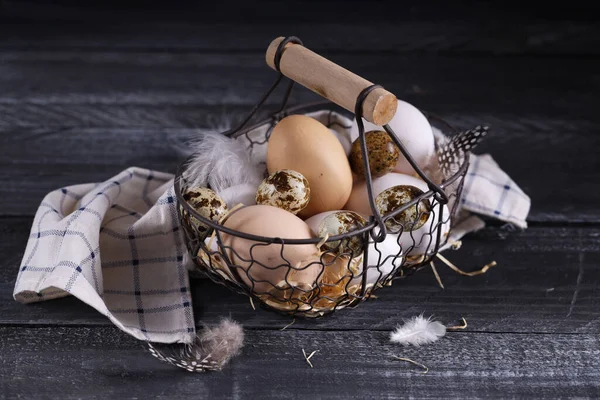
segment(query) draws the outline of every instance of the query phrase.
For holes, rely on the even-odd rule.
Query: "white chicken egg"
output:
[[[432,128],[429,122],[423,113],[418,109],[412,105],[399,99],[396,113],[392,119],[388,124],[392,129],[397,137],[404,146],[420,168],[424,168],[430,161],[435,153],[435,146]],[[401,153],[394,171],[406,174],[412,174],[416,172]],[[365,132],[372,130],[382,130],[381,126],[376,125],[363,119]],[[358,127],[355,118],[351,130],[351,140],[354,141],[358,136]]]
[[[310,189],[308,180],[300,173],[293,170],[285,169],[276,171],[263,180],[259,186],[256,193],[256,204],[273,206],[290,212],[296,214],[308,206],[310,199]]]
[[[373,285],[377,282],[382,282],[391,274],[397,271],[401,267],[404,258],[401,249],[398,244],[398,235],[388,233],[382,242],[378,243],[371,240],[369,244],[368,253],[368,260],[366,281],[367,287]],[[351,282],[351,284],[361,284],[363,277],[362,273],[363,267],[363,255],[355,259],[357,263],[356,267],[358,274]],[[374,228],[375,232],[379,232],[378,228]]]
[[[435,203],[431,209],[430,216],[427,222],[420,228],[413,231],[403,232],[400,236],[399,242],[407,256],[407,265],[414,261],[413,259],[422,255],[431,255],[435,247],[438,230],[441,230],[440,245],[441,247],[447,239],[450,229],[450,211],[446,204],[442,206],[443,211],[442,221],[440,225],[440,207],[439,203]]]

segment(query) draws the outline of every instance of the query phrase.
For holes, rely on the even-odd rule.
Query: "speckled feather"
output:
[[[186,370],[190,372],[220,371],[233,357],[239,354],[243,345],[244,337],[244,333],[241,325],[236,322],[229,319],[224,319],[214,328],[205,327],[200,335],[198,335],[194,343],[186,345],[156,345],[148,343],[149,352],[156,358],[161,361]]]
[[[438,153],[438,162],[441,167],[443,174],[447,178],[456,172],[464,162],[466,155],[474,149],[487,134],[489,130],[489,127],[480,125],[473,129],[461,132],[453,136],[448,143],[445,143]]]

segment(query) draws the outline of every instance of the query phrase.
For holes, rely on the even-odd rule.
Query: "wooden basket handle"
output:
[[[308,49],[301,44],[289,43],[284,47],[280,62],[280,72],[287,77],[349,111],[354,112],[358,96],[366,88],[373,85],[373,83],[349,71]],[[395,95],[383,88],[376,88],[367,95],[363,103],[363,117],[368,121],[380,126],[387,124],[395,114],[397,106],[397,99]],[[276,70],[275,57],[278,47],[285,37],[279,37],[272,41],[266,52],[266,61],[269,66]]]

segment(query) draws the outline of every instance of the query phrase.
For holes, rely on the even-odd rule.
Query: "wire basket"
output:
[[[189,186],[183,175],[189,160],[180,164],[175,181],[175,190],[179,205],[178,215],[185,234],[185,241],[198,272],[216,282],[252,298],[264,307],[297,317],[319,317],[347,307],[353,307],[370,298],[377,289],[390,285],[394,279],[406,278],[426,265],[446,242],[456,215],[465,175],[468,168],[468,153],[452,144],[458,132],[451,126],[439,118],[424,112],[431,125],[439,131],[436,140],[437,163],[425,169],[419,167],[388,125],[382,126],[429,189],[402,206],[382,216],[376,209],[368,157],[363,157],[366,184],[373,216],[361,221],[350,221],[352,228],[343,233],[331,236],[296,239],[260,236],[229,228],[201,215],[186,201],[185,194]],[[287,107],[294,83],[290,78],[280,107],[265,120],[249,126],[252,119],[286,77],[279,67],[283,52],[290,43],[302,45],[301,41],[293,36],[279,41],[274,57],[274,65],[279,74],[276,80],[240,125],[222,134],[243,142],[257,158],[264,154],[272,130],[281,119],[291,114],[301,114],[313,117],[332,129],[347,130],[354,117],[357,123],[362,154],[367,154],[364,125],[362,121],[366,98],[381,86],[369,84],[357,96],[353,114],[349,113],[347,105],[342,107],[330,101]],[[418,210],[417,220],[425,216],[426,223],[418,229],[412,229],[399,221],[399,216],[408,210]],[[312,254],[301,262],[292,261],[294,254],[303,252]],[[272,256],[265,259],[265,251]]]

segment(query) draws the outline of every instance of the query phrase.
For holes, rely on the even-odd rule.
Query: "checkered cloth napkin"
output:
[[[118,175],[100,184],[84,184],[59,189],[48,194],[41,203],[34,220],[13,295],[18,302],[29,303],[73,295],[105,315],[119,328],[141,340],[169,343],[189,343],[196,337],[188,276],[189,259],[178,222],[172,175],[138,168],[129,168]],[[482,228],[486,224],[480,216],[490,217],[524,229],[531,199],[499,168],[490,155],[472,156],[464,186],[458,223],[453,229],[444,249],[467,233]]]
[[[440,253],[452,247],[452,244],[468,233],[482,229],[485,225],[484,217],[502,221],[517,229],[527,229],[526,219],[529,213],[531,204],[530,198],[499,166],[489,154],[478,155],[470,154],[470,163],[465,180],[459,206],[459,211],[453,228],[445,245],[440,248]]]
[[[101,184],[84,184],[62,188],[49,193],[42,201],[34,219],[13,295],[18,302],[28,303],[47,300],[73,295],[108,317],[117,327],[139,339],[156,342],[191,342],[196,335],[192,308],[187,264],[189,259],[178,221],[172,175],[138,168],[129,168]]]
[[[461,209],[477,214],[505,221],[521,229],[527,228],[526,219],[530,209],[531,200],[498,165],[489,154],[485,154],[477,156],[470,154],[470,166],[465,179],[461,201]]]

